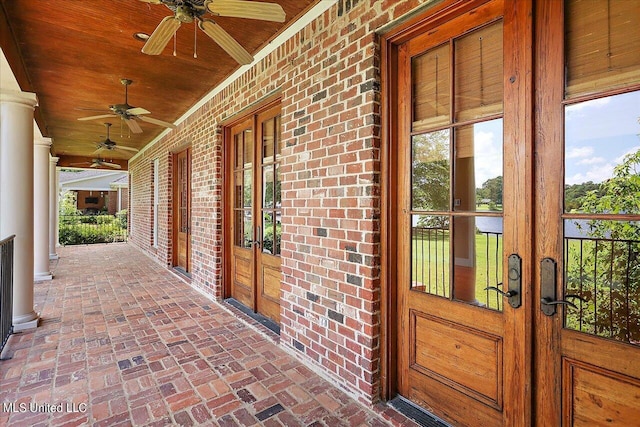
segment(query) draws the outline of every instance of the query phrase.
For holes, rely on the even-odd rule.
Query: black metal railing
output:
[[[640,240],[634,240],[584,237],[572,237],[564,239],[564,268],[565,298],[574,304],[565,310],[565,327],[571,329],[640,346]]]
[[[12,318],[13,314],[13,274],[14,236],[11,236],[0,241],[0,353],[2,352],[13,330]]]
[[[472,244],[474,247],[464,251],[467,256],[471,255],[474,259],[467,259],[465,265],[452,264],[450,260],[450,236],[448,228],[436,227],[412,227],[412,289],[419,290],[434,295],[451,299],[451,284],[450,276],[453,271],[455,279],[453,298],[497,310],[502,310],[502,297],[494,291],[487,290],[488,287],[500,287],[502,280],[502,233],[496,232],[476,231],[473,242],[465,242],[466,245]]]
[[[72,245],[102,243],[123,242],[127,240],[127,219],[126,214],[117,214],[115,215],[61,215],[59,221],[59,243],[62,245]]]

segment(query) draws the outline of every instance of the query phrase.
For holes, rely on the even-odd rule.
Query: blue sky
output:
[[[613,176],[613,170],[616,165],[620,164],[625,155],[640,149],[640,125],[637,121],[640,117],[640,92],[633,92],[584,102],[568,106],[565,110],[565,184],[576,184],[588,181],[597,183]]]
[[[567,106],[565,112],[565,183],[569,185],[591,181],[598,183],[613,176],[613,168],[622,162],[625,155],[640,149],[640,92],[634,92],[583,102]],[[480,187],[488,179],[502,175],[502,119],[474,124],[474,142],[476,187]]]

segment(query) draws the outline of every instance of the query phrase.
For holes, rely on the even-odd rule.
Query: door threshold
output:
[[[183,267],[174,266],[173,269],[174,272],[191,282],[192,277],[191,273],[186,271]]]
[[[414,403],[399,395],[386,403],[390,406],[408,418],[414,421],[419,425],[423,427],[452,427],[452,426]]]
[[[228,298],[223,301],[232,306],[267,328],[268,329],[278,335],[280,335],[280,327],[277,323],[270,319],[264,316],[259,313],[254,312],[253,310],[239,302],[239,301],[233,298]]]

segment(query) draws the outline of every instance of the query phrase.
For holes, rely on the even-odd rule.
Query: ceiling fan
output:
[[[70,166],[88,166],[92,168],[97,168],[102,166],[107,167],[114,169],[121,169],[121,165],[114,163],[112,163],[100,158],[94,158],[91,162],[71,163]]]
[[[121,83],[125,86],[125,102],[122,104],[116,104],[108,106],[112,113],[79,118],[80,121],[93,120],[114,117],[121,117],[132,132],[137,134],[142,133],[142,129],[136,121],[137,118],[142,121],[169,128],[175,128],[175,125],[164,121],[144,116],[151,113],[147,110],[140,107],[134,107],[128,104],[128,86],[134,82],[129,79],[120,79]]]
[[[251,63],[253,58],[236,40],[214,21],[203,17],[207,13],[217,16],[245,18],[277,22],[284,22],[286,17],[285,13],[280,4],[245,0],[139,0],[147,3],[162,4],[174,12],[174,16],[170,16],[163,19],[142,48],[142,52],[149,55],[158,55],[163,51],[171,37],[175,34],[182,23],[189,23],[196,21],[199,28],[239,63],[243,65]]]
[[[113,151],[116,150],[121,150],[133,152],[138,152],[139,150],[135,148],[117,145],[114,141],[110,140],[109,133],[111,123],[105,123],[107,134],[106,139],[102,141],[97,144],[97,150],[91,154],[97,154],[105,150]]]

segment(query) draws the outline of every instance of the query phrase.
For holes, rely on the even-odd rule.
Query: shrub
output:
[[[116,213],[116,217],[119,223],[120,227],[126,230],[128,226],[128,211],[127,209],[123,209]]]

